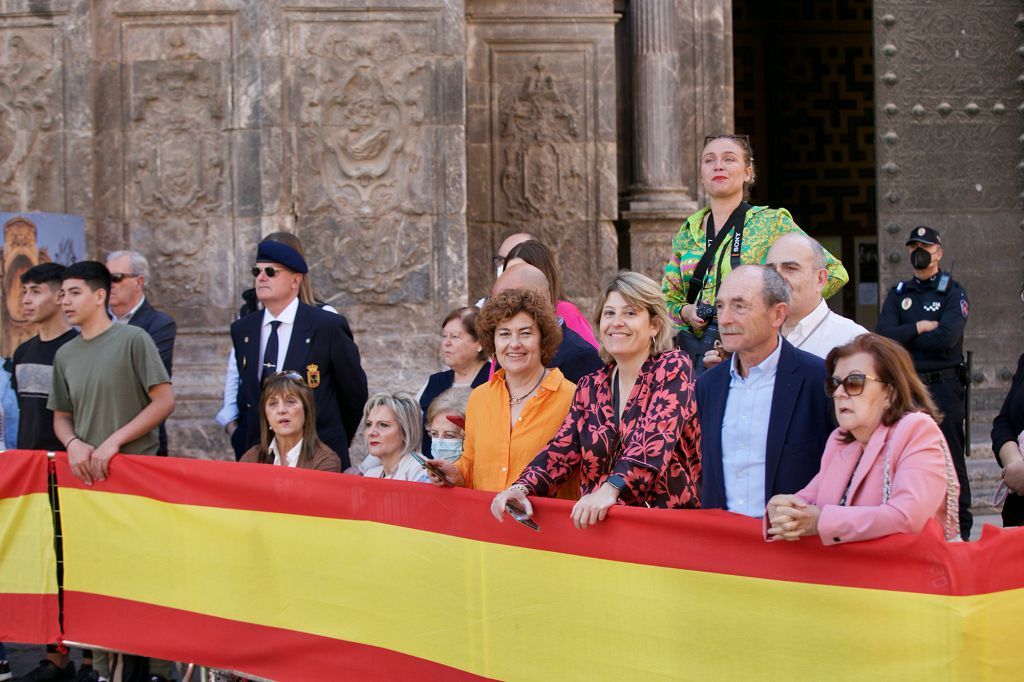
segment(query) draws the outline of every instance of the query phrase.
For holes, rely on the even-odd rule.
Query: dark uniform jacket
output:
[[[176,321],[168,314],[156,309],[149,303],[148,299],[144,299],[141,305],[127,323],[142,329],[150,335],[156,346],[162,362],[167,370],[168,376],[172,376],[173,353],[176,335]],[[157,455],[168,455],[168,442],[165,424],[161,423],[159,427],[159,443]]]
[[[284,365],[279,370],[291,370],[300,374],[313,391],[317,414],[317,434],[321,441],[339,456],[343,470],[349,466],[348,448],[358,428],[368,396],[366,376],[362,368],[358,349],[352,338],[348,323],[343,316],[299,303]],[[260,394],[260,330],[264,311],[257,311],[234,322],[230,329],[240,381],[238,430],[244,434],[246,448],[259,442],[259,423],[258,414]]]
[[[889,292],[883,304],[875,331],[902,344],[912,356],[916,370],[921,374],[957,367],[963,362],[963,344],[964,332],[969,310],[967,294],[954,280],[949,279],[945,292],[938,291],[944,273],[940,272],[928,280],[911,279],[897,284]],[[934,320],[940,324],[936,329],[922,334],[917,333],[916,323],[922,320]]]

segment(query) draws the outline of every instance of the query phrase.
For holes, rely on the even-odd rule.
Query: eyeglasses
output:
[[[883,380],[873,376],[855,372],[840,380],[835,377],[826,377],[824,384],[825,394],[831,397],[840,386],[843,386],[844,390],[848,396],[852,397],[859,396],[863,391],[866,384],[867,380],[873,380],[882,383],[888,383]]]
[[[251,271],[254,278],[259,276],[261,272],[265,273],[268,278],[274,278],[279,272],[284,273],[288,271],[280,267],[270,266],[253,266]]]
[[[506,259],[504,256],[496,255],[492,257],[492,263],[494,267],[504,266]]]
[[[114,283],[121,283],[124,279],[129,278],[136,278],[141,277],[141,275],[128,273],[110,273],[111,281]]]
[[[750,145],[750,139],[748,134],[719,134],[715,135],[709,135],[704,138],[704,147],[712,141],[719,139],[728,139],[743,142],[749,149]]]

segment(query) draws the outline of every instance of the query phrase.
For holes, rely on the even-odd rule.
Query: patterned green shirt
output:
[[[710,209],[706,207],[689,216],[673,240],[672,257],[666,266],[662,285],[670,317],[680,329],[688,329],[681,311],[687,303],[687,292],[692,275],[706,247],[702,220]],[[763,264],[772,243],[781,235],[791,232],[805,233],[796,224],[787,210],[754,205],[745,215],[740,261],[744,264]],[[828,278],[822,294],[826,298],[832,297],[850,278],[842,263],[826,250],[825,254]],[[704,287],[696,300],[713,304],[717,295],[717,263],[722,249],[729,250],[732,246],[732,239],[724,239],[705,276]],[[722,259],[722,278],[731,272],[731,260],[727,252]]]

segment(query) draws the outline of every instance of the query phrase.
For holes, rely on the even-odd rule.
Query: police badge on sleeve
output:
[[[961,311],[964,319],[968,319],[969,310],[969,306],[968,302],[966,298],[962,298],[960,304]]]

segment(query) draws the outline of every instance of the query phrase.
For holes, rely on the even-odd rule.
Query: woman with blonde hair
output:
[[[423,416],[420,407],[413,396],[405,392],[391,393],[381,392],[371,396],[365,406],[363,413],[363,425],[368,454],[377,458],[379,464],[365,471],[365,477],[422,482],[429,482],[429,477],[417,458],[422,459],[420,452]]]
[[[700,469],[700,430],[697,414],[692,368],[688,356],[672,347],[673,329],[658,285],[647,276],[623,270],[606,283],[595,319],[606,367],[580,380],[569,412],[557,434],[511,485],[492,500],[491,512],[500,522],[509,502],[532,515],[528,496],[550,497],[577,474],[581,496],[570,513],[575,526],[582,529],[604,519],[608,509],[616,504],[666,508],[695,508],[699,506]]]
[[[240,461],[250,463],[269,464],[334,472],[340,472],[341,463],[338,455],[320,441],[316,433],[316,409],[312,392],[298,373],[290,371],[276,373],[267,378],[261,391],[260,404],[260,442],[243,454]]]

